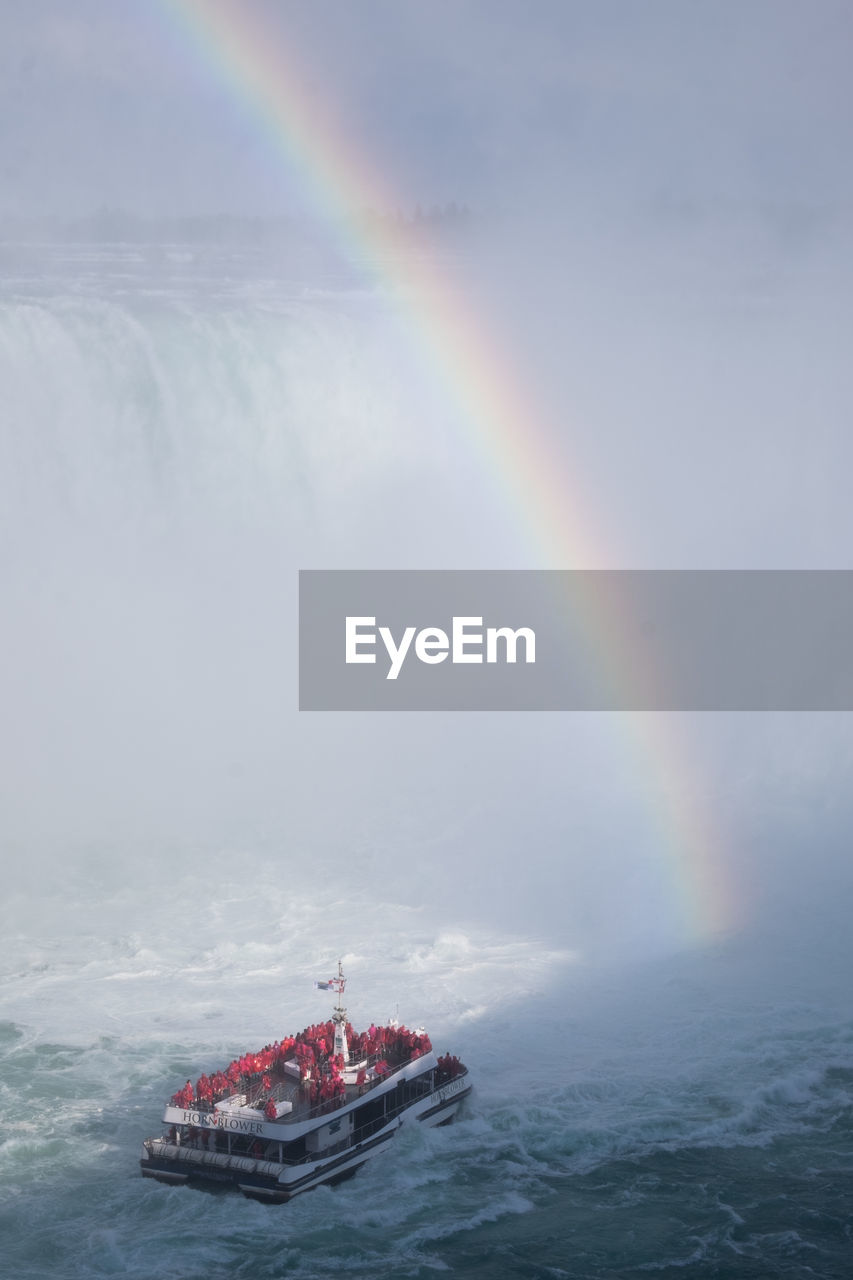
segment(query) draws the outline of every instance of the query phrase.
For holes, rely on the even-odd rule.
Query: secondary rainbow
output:
[[[333,116],[329,92],[310,88],[303,64],[251,0],[160,0],[192,51],[280,154],[309,200],[353,257],[368,264],[409,318],[415,349],[477,445],[483,462],[547,568],[615,568],[616,560],[553,431],[549,431],[531,393],[513,374],[513,360],[451,274],[422,254],[413,253],[408,235],[390,220],[365,218],[366,210],[389,212],[400,205],[399,197],[369,152]],[[644,772],[648,803],[659,827],[685,935],[702,939],[734,926],[737,914],[727,869],[727,850],[684,737],[677,741],[675,717],[623,714],[619,721]],[[609,683],[618,688],[647,689],[662,678],[631,636],[629,620],[597,607],[594,613],[581,602],[579,612],[588,638],[591,661],[605,669]]]

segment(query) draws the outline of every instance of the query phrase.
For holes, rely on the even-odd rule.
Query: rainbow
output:
[[[365,219],[365,210],[394,210],[402,202],[368,151],[335,119],[327,93],[311,92],[300,60],[250,0],[161,0],[161,5],[191,51],[279,153],[311,203],[353,256],[368,265],[410,318],[417,354],[471,435],[493,482],[532,539],[542,567],[597,568],[617,563],[552,431],[548,430],[530,392],[513,374],[513,361],[450,273],[422,254],[413,253],[407,233],[390,219]],[[625,713],[619,718],[642,770],[650,811],[655,815],[683,939],[706,939],[735,927],[737,915],[726,847],[683,734],[677,737],[677,716]],[[649,687],[655,664],[624,640],[631,632],[626,620],[585,609],[581,600],[579,614],[586,630],[592,661],[604,665],[615,687]]]

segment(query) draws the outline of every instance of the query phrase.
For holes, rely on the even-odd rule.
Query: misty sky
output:
[[[853,192],[846,158],[853,93],[849,73],[853,16],[845,3],[729,2],[580,3],[471,0],[432,3],[252,1],[270,32],[281,32],[308,93],[315,94],[384,171],[403,208],[455,200],[483,209],[645,205],[777,202],[848,209]],[[4,128],[0,137],[1,213],[87,214],[104,205],[147,214],[215,212],[303,212],[303,192],[253,113],[224,87],[221,72],[186,33],[169,2],[32,0],[28,5],[5,0],[0,8],[0,87]]]
[[[211,290],[203,253],[78,256],[60,264],[37,247],[1,249],[12,285],[0,354],[0,547],[10,625],[4,636],[2,778],[9,833],[22,844],[102,837],[274,842],[310,839],[362,855],[369,873],[409,894],[446,892],[442,871],[466,852],[483,872],[472,910],[513,915],[519,850],[530,851],[523,888],[534,919],[550,913],[561,930],[564,904],[549,894],[556,874],[570,890],[573,927],[608,940],[646,928],[641,911],[661,909],[661,832],[653,791],[682,785],[663,774],[649,784],[642,752],[624,748],[622,726],[601,720],[409,717],[335,723],[296,714],[292,618],[298,567],[542,567],[542,549],[529,534],[537,494],[519,494],[452,393],[443,400],[409,322],[365,291],[326,300],[279,274],[268,296],[262,272],[242,294],[224,257],[210,266],[235,292]],[[302,84],[382,173],[401,210],[455,201],[475,211],[467,272],[496,341],[492,353],[537,392],[569,495],[578,495],[611,538],[619,567],[849,567],[853,533],[850,499],[851,167],[853,9],[847,3],[595,2],[241,0],[287,48]],[[277,142],[185,31],[167,0],[0,0],[0,217],[84,217],[106,207],[149,216],[229,213],[318,217],[313,199]],[[851,743],[847,719],[801,722],[782,718],[688,725],[703,803],[741,830],[718,854],[741,874],[742,895],[774,905],[767,865],[779,857],[802,902],[797,866],[813,855],[813,814],[820,810],[825,885],[845,861]]]

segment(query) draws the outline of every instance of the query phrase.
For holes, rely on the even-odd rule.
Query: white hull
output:
[[[270,1202],[285,1202],[303,1191],[347,1177],[388,1143],[404,1124],[448,1124],[471,1089],[467,1069],[454,1055],[437,1059],[425,1030],[409,1031],[395,1020],[358,1034],[349,1026],[341,1000],[346,981],[339,961],[337,978],[315,985],[338,995],[332,1019],[234,1060],[225,1069],[175,1092],[163,1115],[165,1137],[145,1140],[140,1161],[142,1174],[173,1185],[210,1182],[236,1188],[248,1196]]]
[[[362,1141],[336,1150],[294,1163],[285,1163],[176,1145],[161,1139],[150,1139],[143,1145],[141,1168],[142,1174],[173,1185],[210,1182],[235,1187],[250,1197],[272,1203],[286,1202],[299,1193],[346,1178],[375,1154],[385,1149],[402,1126],[417,1123],[433,1126],[450,1123],[470,1090],[466,1072],[411,1104],[402,1112]]]

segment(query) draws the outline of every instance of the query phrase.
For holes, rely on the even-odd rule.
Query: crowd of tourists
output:
[[[455,1077],[465,1070],[464,1066],[456,1055],[451,1055],[449,1053],[437,1058],[438,1075],[437,1082],[441,1082],[442,1079],[451,1079]]]
[[[268,1045],[254,1053],[246,1053],[212,1075],[202,1074],[194,1086],[190,1080],[171,1099],[172,1106],[211,1109],[216,1102],[239,1093],[266,1096],[264,1114],[270,1119],[276,1119],[276,1106],[272,1091],[275,1077],[279,1081],[284,1078],[285,1062],[293,1060],[298,1064],[300,1081],[306,1086],[311,1106],[338,1101],[345,1093],[343,1056],[333,1054],[335,1023],[330,1021],[310,1026],[296,1035]],[[371,1025],[366,1032],[358,1033],[347,1023],[346,1032],[351,1064],[369,1063],[375,1074],[382,1075],[401,1063],[421,1056],[430,1051],[431,1043],[427,1035],[393,1024],[382,1027]],[[364,1085],[367,1080],[367,1069],[362,1066],[357,1072],[356,1085]]]

